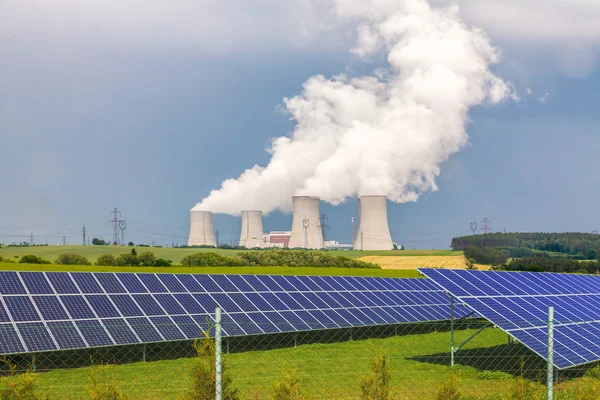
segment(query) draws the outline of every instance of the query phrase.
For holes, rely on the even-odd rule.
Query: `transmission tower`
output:
[[[481,229],[484,234],[491,233],[493,232],[493,230],[491,226],[491,222],[486,216],[481,222],[482,227]]]
[[[218,228],[215,232],[215,241],[216,247],[219,247],[219,233]]]
[[[119,236],[118,232],[119,228],[119,222],[121,213],[118,211],[118,207],[116,207],[112,209],[114,210],[109,214],[114,215],[114,216],[112,220],[108,222],[113,225],[113,239],[112,244],[117,244],[119,240]]]
[[[34,244],[34,237],[33,233],[30,233],[30,246],[33,246]]]
[[[470,232],[472,235],[476,235],[478,232],[478,227],[477,222],[471,222],[470,225]]]
[[[330,227],[328,224],[328,216],[327,218],[326,214],[321,214],[320,217],[320,227],[322,232],[323,242],[327,241],[326,240],[326,231],[330,229]]]
[[[355,231],[354,218],[352,215],[351,220],[352,229],[351,236],[351,242],[352,246],[354,244],[355,236]]]
[[[598,230],[593,230],[592,229],[591,234],[598,234],[599,233]]]
[[[121,236],[121,245],[125,245],[125,237],[126,225],[126,221],[124,220],[120,220],[119,223],[119,229]]]
[[[82,232],[83,242],[83,246],[86,246],[86,229],[85,225],[83,225]]]
[[[66,237],[64,236],[62,237],[63,241],[63,246],[67,245],[66,244]]]

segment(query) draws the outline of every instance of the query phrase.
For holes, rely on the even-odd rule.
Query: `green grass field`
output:
[[[241,267],[187,267],[179,266],[159,268],[157,267],[121,267],[99,266],[78,266],[39,264],[0,263],[0,270],[21,271],[58,271],[103,272],[124,272],[157,273],[183,273],[206,274],[256,274],[285,275],[340,276],[364,276],[410,278],[421,277],[416,270],[394,270],[350,268],[296,267],[259,267],[255,266]]]
[[[68,253],[73,253],[87,257],[91,262],[95,262],[100,255],[107,254],[117,255],[130,252],[132,247],[122,246],[36,246],[32,247],[4,247],[0,248],[0,256],[3,257],[16,260],[15,256],[22,257],[23,255],[32,254],[39,256],[52,262],[61,254]],[[354,258],[369,256],[445,256],[454,255],[461,256],[463,252],[457,252],[449,250],[413,250],[391,251],[332,251],[331,254]],[[157,258],[162,258],[170,260],[177,264],[186,256],[200,252],[216,252],[225,255],[235,255],[239,251],[233,250],[189,248],[158,248],[136,247],[138,254],[145,251],[150,251],[154,253]]]
[[[283,375],[292,375],[299,379],[303,392],[311,399],[355,399],[359,397],[361,383],[370,373],[370,367],[377,354],[385,355],[387,369],[391,375],[390,385],[395,399],[434,399],[442,383],[449,373],[449,332],[434,332],[379,339],[358,340],[327,344],[311,344],[290,348],[260,351],[247,351],[224,356],[228,371],[233,379],[233,386],[239,390],[241,399],[272,399],[272,388]],[[193,359],[189,358],[171,360],[111,366],[108,373],[101,374],[92,368],[53,371],[37,374],[37,385],[53,399],[74,399],[89,398],[88,393],[91,375],[101,380],[112,380],[132,399],[181,399],[189,386]],[[458,372],[459,390],[469,399],[493,399],[519,382],[510,374],[496,372],[503,371],[515,374],[519,369],[522,347],[518,345],[507,347],[505,334],[496,329],[488,329],[457,354],[456,362],[464,364],[453,369]],[[472,329],[456,332],[457,343],[466,339],[476,330]],[[542,385],[532,384],[539,390]]]

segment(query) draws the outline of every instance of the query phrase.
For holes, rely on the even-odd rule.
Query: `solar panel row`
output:
[[[6,354],[191,339],[198,337],[212,324],[215,307],[223,308],[223,336],[234,336],[437,320],[449,319],[449,300],[441,291],[425,280],[360,277],[306,277],[251,275],[194,275],[114,273],[14,272],[0,272],[0,354]]]
[[[554,364],[559,368],[566,368],[594,361],[600,360],[600,276],[548,273],[514,272],[467,271],[431,269],[419,269],[429,278],[485,318],[517,339],[542,357],[547,358],[547,332],[548,310],[550,306],[554,307]]]

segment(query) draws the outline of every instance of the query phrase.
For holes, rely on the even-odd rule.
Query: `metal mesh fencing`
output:
[[[290,322],[273,320],[251,321],[241,329],[248,332],[252,326],[274,325],[284,333],[247,336],[228,336],[240,331],[240,325],[223,312],[220,327],[216,316],[206,324],[207,332],[199,332],[197,341],[177,341],[8,356],[3,359],[0,382],[0,399],[214,399],[435,399],[547,399],[547,361],[483,319],[472,318],[460,320],[335,329],[312,329],[311,322],[298,319],[292,327]],[[554,399],[600,399],[600,371],[594,363],[553,372]],[[218,343],[218,326],[224,335]]]

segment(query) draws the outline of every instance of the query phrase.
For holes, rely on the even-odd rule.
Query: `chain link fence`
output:
[[[341,399],[548,399],[548,364],[544,359],[484,320],[475,318],[449,321],[338,329],[310,330],[289,333],[249,336],[221,336],[221,332],[236,332],[240,326],[224,313],[219,324],[219,315],[205,322],[206,332],[198,332],[199,339],[195,341],[181,341],[12,356],[3,358],[0,399]],[[555,399],[600,399],[600,371],[593,363],[581,367],[551,371]],[[292,330],[286,321],[248,321],[253,324],[279,324],[282,331]],[[310,321],[299,321],[303,324],[310,329]]]

